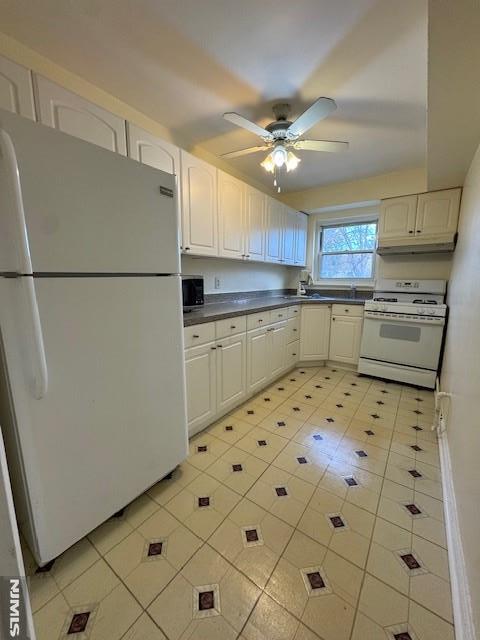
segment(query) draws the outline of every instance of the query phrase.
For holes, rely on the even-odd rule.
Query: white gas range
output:
[[[442,280],[410,280],[382,279],[377,282],[377,286],[372,300],[365,303],[364,323],[358,372],[366,374],[434,389],[441,350],[447,311],[445,301],[446,282]]]

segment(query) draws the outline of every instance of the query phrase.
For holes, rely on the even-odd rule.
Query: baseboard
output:
[[[479,636],[475,632],[470,592],[467,578],[465,561],[462,544],[453,481],[450,456],[446,432],[439,435],[439,445],[444,501],[445,522],[452,593],[452,598],[456,640],[477,640]]]

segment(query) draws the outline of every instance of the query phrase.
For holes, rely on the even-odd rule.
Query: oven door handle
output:
[[[426,320],[424,316],[415,316],[403,317],[399,315],[388,315],[384,313],[365,311],[364,316],[365,320],[371,320],[387,322],[403,323],[416,324],[424,326],[443,326],[446,320],[442,317],[435,317],[430,320]]]

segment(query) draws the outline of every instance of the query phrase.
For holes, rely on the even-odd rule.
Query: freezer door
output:
[[[13,191],[12,164],[17,166],[33,272],[57,273],[179,273],[180,267],[175,181],[173,176],[42,125],[0,110],[0,129],[7,133],[13,145],[13,155],[8,153],[4,135],[0,151],[0,272],[22,270],[22,222]]]
[[[43,397],[37,400],[32,377],[36,369],[31,327],[29,323],[25,278],[0,278],[0,323],[11,398],[14,409],[14,424],[7,440],[18,497],[23,483],[29,498],[19,509],[25,524],[24,530],[39,562],[45,562],[56,556],[175,468],[187,456],[187,434],[184,385],[183,328],[180,307],[180,280],[178,276],[158,277],[35,278],[35,283],[48,376],[48,387]]]

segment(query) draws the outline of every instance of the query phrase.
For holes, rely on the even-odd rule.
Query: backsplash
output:
[[[182,256],[181,261],[182,275],[200,275],[204,277],[205,283],[205,294],[220,294],[236,292],[247,292],[281,290],[289,286],[290,275],[291,271],[298,270],[281,265],[246,262],[216,258],[190,256]],[[219,278],[219,287],[215,288],[215,278]]]

